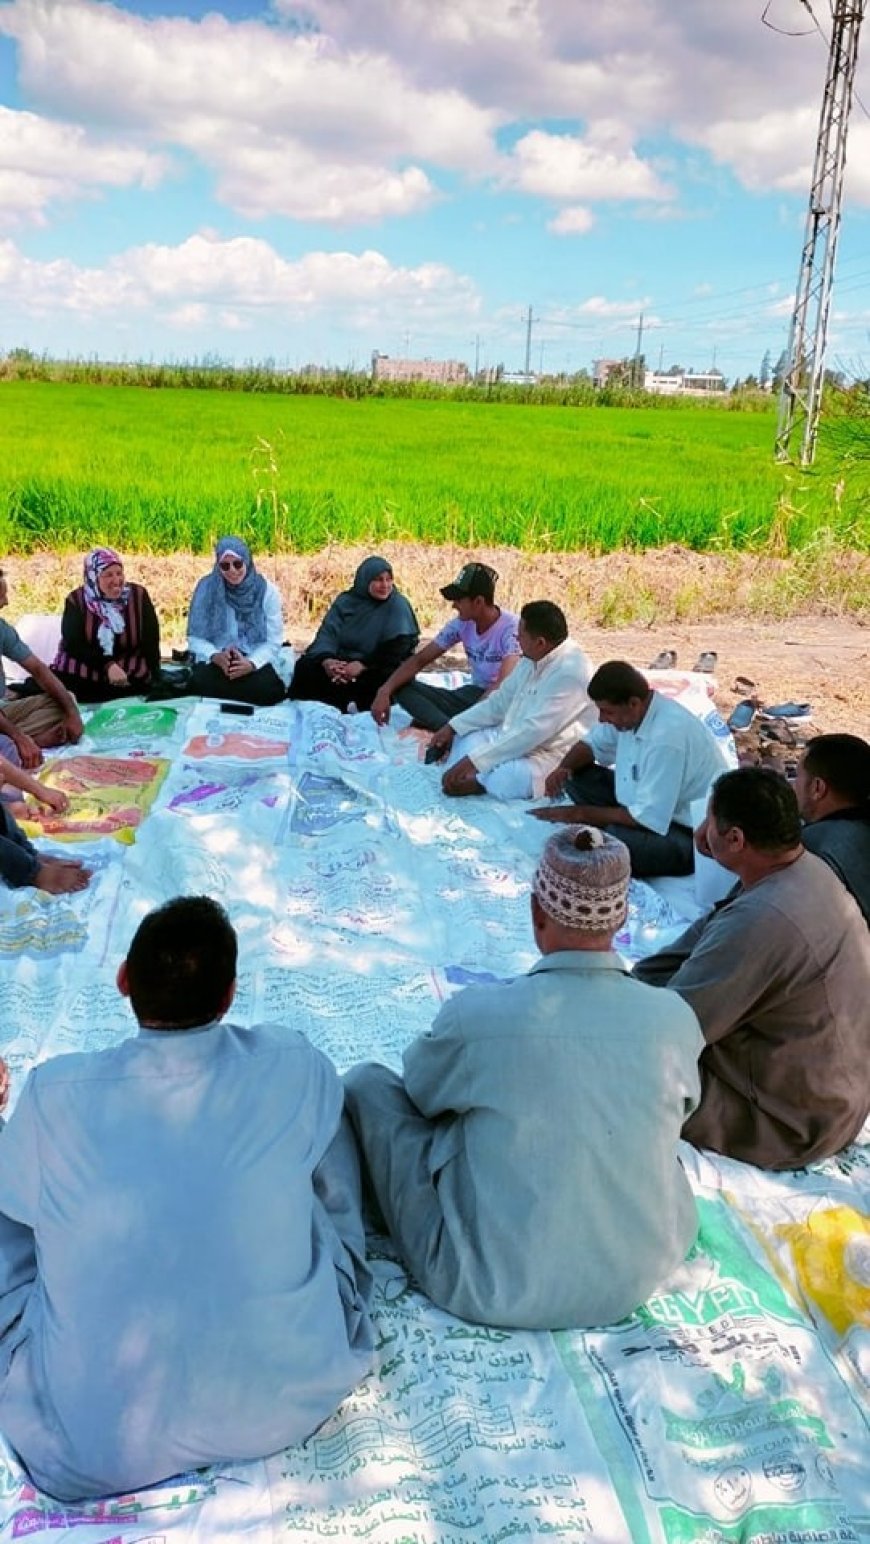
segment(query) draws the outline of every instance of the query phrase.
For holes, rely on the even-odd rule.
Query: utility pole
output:
[[[858,52],[859,35],[867,0],[833,0],[831,39],[799,273],[787,351],[788,361],[781,388],[775,450],[777,460],[790,460],[793,446],[800,442],[799,457],[802,466],[813,463],[822,395],[827,327],[840,224],[847,137]]]
[[[528,382],[531,372],[532,322],[533,324],[533,313],[532,306],[529,306],[527,316],[526,342],[525,363],[525,375]]]
[[[643,386],[641,361],[642,357],[642,345],[644,325],[644,317],[642,311],[639,316],[636,347],[634,361],[634,367],[632,372],[634,388],[639,388]]]
[[[475,382],[477,381],[479,370],[480,348],[480,334],[475,334],[475,354],[474,377]]]

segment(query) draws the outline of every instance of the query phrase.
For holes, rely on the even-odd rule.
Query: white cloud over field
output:
[[[44,224],[49,206],[84,197],[94,197],[106,189],[136,186],[146,189],[154,188],[166,173],[168,163],[164,156],[129,144],[102,141],[79,125],[52,121],[30,112],[15,111],[0,105],[0,218],[7,226],[24,223]]]
[[[619,0],[619,4],[568,4],[563,0],[329,0],[275,0],[259,20],[234,21],[218,12],[201,19],[141,16],[107,0],[9,0],[0,10],[0,28],[17,46],[21,89],[47,119],[25,132],[59,139],[59,182],[73,135],[78,131],[94,168],[91,176],[71,173],[67,196],[100,184],[100,156],[106,179],[156,177],[173,147],[194,156],[212,175],[218,198],[252,221],[273,215],[335,224],[372,223],[425,210],[437,200],[445,178],[456,174],[487,187],[508,188],[566,209],[549,228],[578,233],[583,220],[567,211],[592,200],[671,204],[677,191],[644,149],[651,138],[706,152],[751,190],[804,189],[814,141],[824,56],[820,37],[785,37],[762,25],[757,0]],[[33,218],[65,189],[18,166],[21,146],[3,153],[6,211]],[[771,22],[798,30],[810,20],[796,0],[773,0]],[[850,195],[870,202],[870,156],[853,155]],[[579,125],[569,133],[524,125],[561,121]],[[513,150],[499,149],[499,134],[520,129]]]
[[[421,326],[437,325],[444,316],[466,318],[470,325],[479,310],[479,297],[470,280],[440,264],[424,264],[412,269],[395,266],[375,250],[359,254],[312,252],[297,261],[286,261],[267,242],[252,238],[221,239],[201,233],[174,247],[154,244],[132,248],[99,267],[82,267],[66,259],[47,262],[26,257],[11,239],[0,243],[0,281],[5,299],[33,316],[69,311],[87,319],[145,310],[188,329],[215,319],[232,330],[269,313],[280,315],[283,323],[328,309],[351,326],[394,325],[409,318]]]

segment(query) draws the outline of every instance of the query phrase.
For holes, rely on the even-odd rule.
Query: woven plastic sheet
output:
[[[809,1544],[870,1539],[870,1439],[866,1416],[870,1358],[870,1148],[857,1145],[833,1161],[797,1175],[771,1175],[685,1150],[702,1229],[691,1257],[637,1314],[608,1330],[551,1334],[493,1330],[455,1320],[425,1301],[386,1239],[372,1239],[378,1343],[374,1371],[308,1443],[257,1462],[180,1476],[150,1490],[77,1508],[60,1506],[32,1490],[11,1453],[0,1448],[0,1538],[46,1538],[74,1529],[84,1544],[201,1544],[208,1540],[362,1540],[382,1544],[498,1544],[514,1538],[574,1538],[619,1544]],[[207,892],[226,904],[240,935],[240,987],[234,1018],[300,1027],[343,1068],[371,1056],[398,1067],[405,1044],[429,1025],[442,998],[467,984],[525,971],[535,959],[528,913],[529,880],[548,831],[520,808],[485,799],[445,800],[437,767],[423,766],[421,736],[308,705],[259,712],[239,726],[208,704],[174,703],[157,717],[103,718],[74,754],[126,758],[156,754],[172,763],[130,847],[104,837],[80,848],[97,872],[85,896],[51,898],[29,891],[0,893],[0,1048],[12,1066],[13,1099],[29,1066],[47,1055],[110,1044],[135,1030],[113,978],[136,924],[151,906],[173,894]],[[637,956],[681,928],[680,893],[635,885],[621,947]]]

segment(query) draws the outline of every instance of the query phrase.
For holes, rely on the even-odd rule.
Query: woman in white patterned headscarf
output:
[[[100,701],[147,691],[160,672],[160,638],[158,618],[145,586],[126,580],[121,556],[113,549],[99,546],[84,557],[83,583],[67,596],[62,619],[61,640],[51,669],[79,700],[87,702]]]

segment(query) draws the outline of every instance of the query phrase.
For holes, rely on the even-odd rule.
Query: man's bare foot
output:
[[[475,776],[466,776],[449,781],[445,779],[442,783],[442,789],[445,795],[455,797],[478,796],[486,794],[486,790]]]
[[[92,873],[77,860],[47,859],[40,863],[33,880],[34,886],[50,894],[63,894],[81,891],[87,887]]]

